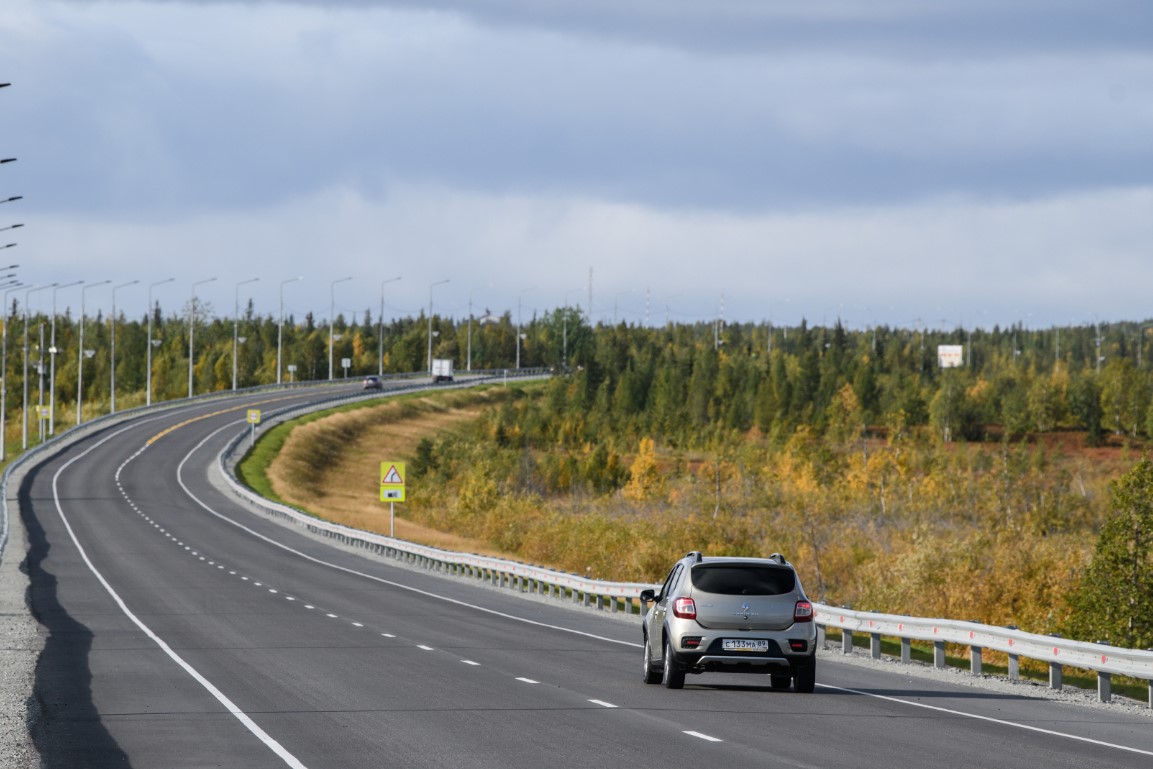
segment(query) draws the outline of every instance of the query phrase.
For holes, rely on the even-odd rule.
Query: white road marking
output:
[[[327,613],[326,616],[330,618],[338,618],[338,615],[330,613]]]
[[[855,694],[934,711],[1012,727],[1048,735],[1062,737],[1072,740],[1148,756],[1153,756],[1153,752],[1114,743],[1107,742],[1021,723],[941,707],[899,698],[824,684],[816,684],[820,688]]]
[[[60,478],[69,467],[106,443],[131,428],[127,427],[113,433],[62,465],[53,476],[52,485],[54,502],[61,521],[87,567],[128,619],[134,624],[171,659],[205,689],[230,713],[287,765],[293,769],[308,769],[303,763],[289,752],[242,711],[222,692],[188,663],[136,616],[93,563],[78,538],[62,506],[58,487]],[[121,471],[131,459],[117,469],[117,478]]]
[[[432,647],[430,647],[426,645],[418,645],[417,648],[427,651],[432,651],[435,649]]]
[[[463,659],[460,661],[464,664],[472,666],[480,666],[480,663],[471,660]]]
[[[362,628],[365,626],[361,623],[358,622],[354,622],[350,624],[354,625],[353,626]]]
[[[382,636],[388,638],[396,638],[396,636],[392,634],[386,633],[381,633]]]
[[[721,742],[724,741],[718,738],[707,735],[694,731],[684,731],[683,733],[687,735],[701,739],[710,742]]]
[[[226,424],[206,437],[186,454],[177,467],[177,481],[188,497],[211,515],[273,546],[310,562],[395,588],[488,614],[534,626],[637,649],[643,648],[641,643],[619,640],[584,631],[534,620],[503,612],[400,583],[327,561],[307,554],[263,534],[213,509],[193,493],[183,481],[183,467],[195,453],[219,433],[234,428],[241,420],[234,423]]]
[[[516,680],[526,683],[531,684],[539,684],[540,682],[535,680],[524,677],[517,677]]]
[[[619,708],[616,705],[602,700],[594,699],[589,699],[588,702],[602,706],[606,708]]]

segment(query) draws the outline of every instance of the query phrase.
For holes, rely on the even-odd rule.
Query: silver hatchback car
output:
[[[791,684],[796,692],[811,692],[815,689],[816,645],[815,610],[805,595],[795,570],[779,553],[768,558],[704,557],[694,550],[674,565],[659,592],[645,589],[639,597],[652,604],[643,618],[643,681],[649,684],[661,683],[669,689],[683,688],[686,673],[721,672],[767,673],[772,689],[787,689]]]

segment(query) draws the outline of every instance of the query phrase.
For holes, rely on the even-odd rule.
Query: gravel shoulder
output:
[[[28,579],[22,568],[27,550],[27,538],[19,513],[15,490],[7,501],[9,514],[9,540],[0,558],[0,769],[26,769],[39,765],[39,758],[29,733],[29,725],[38,711],[33,695],[35,668],[43,643],[37,623],[31,615],[26,600]],[[19,489],[19,481],[15,478],[9,488]]]

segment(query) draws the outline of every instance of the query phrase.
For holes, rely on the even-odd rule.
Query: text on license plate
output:
[[[723,639],[723,649],[727,651],[744,651],[765,652],[769,650],[769,641],[760,639]]]

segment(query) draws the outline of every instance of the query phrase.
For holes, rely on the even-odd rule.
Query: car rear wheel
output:
[[[795,691],[799,693],[812,693],[815,688],[816,659],[814,658],[810,662],[795,669],[794,682]]]
[[[663,670],[662,683],[665,688],[672,689],[679,689],[683,688],[685,677],[685,672],[677,668],[670,643],[666,638],[663,649]]]
[[[646,684],[656,684],[661,682],[662,678],[662,671],[658,668],[654,667],[652,661],[651,648],[649,640],[646,635],[644,639],[643,666],[643,682]]]

